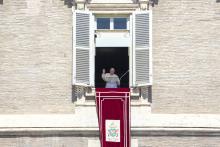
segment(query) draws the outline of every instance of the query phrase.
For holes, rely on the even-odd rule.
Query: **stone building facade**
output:
[[[93,14],[113,16],[119,15],[123,16],[137,12],[148,12],[152,14],[151,22],[152,60],[152,83],[144,86],[135,86],[131,84],[132,90],[132,101],[131,114],[133,147],[183,147],[187,146],[200,147],[220,147],[220,125],[220,49],[220,4],[218,0],[107,0],[74,0],[0,0],[0,116],[0,146],[5,147],[88,147],[96,147],[98,143],[98,126],[94,100],[94,86],[77,85],[73,83],[74,45],[74,12],[79,11],[88,11]],[[98,32],[97,36],[102,33]]]

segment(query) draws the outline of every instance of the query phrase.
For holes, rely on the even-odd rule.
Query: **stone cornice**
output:
[[[85,0],[75,0],[75,3],[85,3],[87,1]]]
[[[59,136],[75,136],[80,137],[80,136],[84,137],[95,136],[99,137],[99,131],[98,127],[92,128],[86,127],[88,128],[72,128],[56,127],[51,127],[49,128],[0,128],[0,136],[17,136],[15,137],[22,136],[31,136],[35,137],[40,136],[54,136],[58,135]],[[220,136],[220,129],[218,128],[158,128],[160,127],[154,128],[143,127],[141,128],[133,128],[135,127],[131,128],[131,132],[132,136],[183,136],[194,136],[192,137],[199,136],[203,136],[207,137]]]
[[[97,118],[96,114],[88,116],[87,115],[67,114],[63,114],[57,115],[55,114],[51,115],[0,115],[0,136],[12,136],[16,135],[21,136],[26,136],[33,135],[31,136],[46,135],[75,135],[79,136],[81,135],[85,136],[96,135],[98,136],[98,125]],[[149,136],[162,136],[160,135],[172,136],[220,136],[220,115],[204,114],[148,114],[146,115],[132,116],[132,125],[131,130],[133,135],[140,136],[148,135]]]
[[[140,0],[134,3],[88,3],[87,0],[75,0],[76,5],[76,9],[81,10],[88,9],[92,11],[133,11],[139,8],[139,9],[143,10],[147,10],[149,5],[149,0]]]
[[[43,127],[47,128],[48,127],[65,127],[70,128],[74,127],[78,128],[89,127],[98,127],[97,114],[95,113],[89,113],[89,114],[84,112],[80,114],[76,112],[76,114],[44,114],[40,115],[36,114],[31,115],[0,115],[0,128],[26,128]],[[171,127],[176,128],[220,128],[220,115],[214,114],[147,114],[134,116],[134,112],[131,116],[132,122],[132,127],[140,128],[141,127],[160,127],[167,128]]]
[[[137,4],[132,4],[128,3],[126,4],[122,4],[106,3],[93,3],[91,4],[87,4],[87,8],[90,10],[95,11],[133,11],[138,8],[139,8],[139,5]]]
[[[75,0],[76,6],[76,8],[74,9],[83,10],[85,9],[85,6],[86,0]]]

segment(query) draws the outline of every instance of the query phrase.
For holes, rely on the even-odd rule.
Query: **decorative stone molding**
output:
[[[139,9],[144,11],[149,9],[149,6],[152,5],[153,1],[154,0],[137,0],[139,1],[135,1],[132,3],[108,3],[110,2],[102,3],[91,3],[87,2],[89,3],[84,2],[85,5],[83,6],[85,7],[86,4],[86,8],[90,10],[90,11],[97,12],[105,12],[105,13],[109,11],[112,12],[116,11],[122,13],[123,11],[126,12],[131,12],[136,10]],[[84,1],[82,0],[77,0],[80,1]]]
[[[84,97],[85,95],[86,88],[84,86],[80,86],[76,85],[78,86],[73,86],[73,95],[74,99],[80,99]]]
[[[140,92],[140,98],[143,99],[150,101],[148,100],[151,99],[151,86],[143,86],[139,88]]]
[[[128,3],[124,4],[120,3],[116,4],[110,3],[93,3],[89,4],[88,2],[87,7],[88,9],[92,11],[122,11],[120,12],[127,11],[132,11],[136,10],[139,6],[138,4],[132,4]]]
[[[95,113],[90,113],[91,109],[82,111],[80,110],[81,114],[49,114],[39,115],[35,114],[31,115],[0,115],[0,136],[25,136],[52,135],[56,134],[63,135],[74,135],[97,136],[99,135],[98,122],[96,111],[96,108],[92,108]],[[131,113],[131,131],[133,136],[162,136],[160,135],[172,136],[220,136],[220,115],[208,114],[148,114],[141,112],[145,115],[140,115],[140,111]]]
[[[74,101],[77,107],[78,106],[95,106],[95,88],[89,87],[78,86],[74,86],[73,89],[73,95]],[[141,87],[131,88],[131,97],[132,103],[131,101],[131,106],[145,106],[150,108],[151,103],[150,102],[150,94],[151,92],[149,87],[147,86],[145,87]]]
[[[76,5],[76,9],[79,10],[84,10],[85,8],[85,6],[86,0],[75,0]]]
[[[147,10],[148,9],[149,1],[150,0],[139,0],[140,8],[142,10]]]

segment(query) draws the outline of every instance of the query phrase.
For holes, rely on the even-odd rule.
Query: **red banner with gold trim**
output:
[[[130,89],[128,88],[97,88],[96,91],[96,100],[98,119],[99,124],[100,136],[101,147],[130,147]]]

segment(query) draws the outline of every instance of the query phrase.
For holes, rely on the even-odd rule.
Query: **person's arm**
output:
[[[116,81],[118,86],[120,86],[120,80],[118,76],[117,77],[117,81]]]
[[[101,76],[104,81],[106,82],[107,81],[106,78],[105,69],[103,69],[102,74]]]
[[[107,82],[106,78],[106,74],[104,73],[102,73],[102,76],[101,76],[104,81]]]

